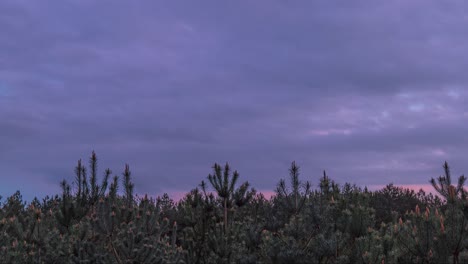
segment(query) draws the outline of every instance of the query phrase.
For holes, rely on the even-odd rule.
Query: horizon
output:
[[[287,178],[289,163],[295,160],[301,168],[301,178],[316,185],[323,170],[340,185],[347,182],[362,186],[384,186],[390,183],[400,186],[430,188],[429,180],[443,174],[443,161],[448,161],[454,178],[467,172],[465,157],[468,114],[466,106],[468,78],[464,71],[468,61],[465,9],[468,3],[427,1],[377,3],[373,1],[288,3],[279,1],[207,2],[203,5],[192,2],[56,1],[37,2],[8,0],[0,2],[0,58],[0,160],[5,180],[0,189],[0,195],[6,198],[19,189],[26,200],[60,193],[59,182],[64,179],[70,182],[74,179],[73,170],[78,159],[86,161],[94,149],[98,156],[100,177],[107,167],[120,176],[126,163],[130,164],[137,194],[186,193],[207,178],[213,164],[227,162],[240,173],[240,182],[247,181],[258,190],[273,191],[280,178]]]
[[[367,189],[372,192],[383,190],[388,186],[392,186],[406,190],[414,191],[416,193],[422,191],[426,194],[432,194],[441,197],[431,184],[415,184],[403,185],[395,184],[392,182],[381,185],[368,185],[360,186],[350,182],[338,183],[340,182],[335,182],[333,178],[329,178],[334,182],[342,189],[346,183],[352,186],[356,186],[362,190]],[[176,190],[170,190],[160,193],[136,193],[136,199],[147,196],[153,198],[159,198],[166,194],[175,202],[179,202],[192,190],[199,187],[198,185],[186,191]],[[26,193],[26,195],[19,189],[12,193],[4,196],[0,194],[0,204],[19,191],[24,202],[29,203],[34,199],[39,199],[39,201],[44,198],[48,197],[52,198],[57,195],[60,196],[62,191],[55,193],[44,194],[43,196],[39,196]],[[258,194],[262,194],[268,200],[277,194],[275,189],[270,190],[262,189],[258,189],[254,186],[250,185],[250,188],[255,190]],[[307,178],[300,176],[300,183],[311,182],[311,190],[320,190],[320,187],[312,182],[313,179]],[[63,178],[69,184],[72,189],[72,193],[76,193],[76,183],[74,178]],[[119,177],[119,183],[121,183],[123,179],[122,175],[114,174],[112,174]],[[323,174],[315,179],[318,183],[323,176]],[[281,179],[289,180],[289,176],[278,179],[278,184]],[[244,182],[241,177],[240,180],[236,186]],[[301,168],[299,165],[299,176],[301,173]],[[98,182],[103,179],[98,176]],[[203,181],[207,182],[207,179],[203,179],[199,181]],[[210,193],[215,190],[208,189]],[[136,180],[132,175],[132,181]],[[122,194],[122,190],[117,192]],[[85,168],[90,169],[90,168],[85,166]],[[60,186],[60,183],[56,184]]]

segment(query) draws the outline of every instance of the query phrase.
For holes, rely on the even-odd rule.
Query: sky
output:
[[[271,192],[281,178],[287,178],[290,163],[295,160],[301,168],[301,178],[317,186],[323,170],[338,183],[352,182],[362,186],[382,186],[389,184],[427,188],[429,179],[443,174],[442,165],[447,159],[455,177],[467,171],[466,159],[468,123],[468,73],[467,1],[405,0],[304,1],[262,0],[221,1],[169,1],[63,0],[51,1],[1,0],[0,5],[0,156],[1,177],[0,195],[7,197],[19,189],[26,199],[60,193],[59,181],[65,179],[71,183],[78,158],[87,161],[93,149],[98,154],[100,174],[108,167],[117,175],[122,175],[125,164],[129,163],[137,193],[157,195],[165,193],[179,195],[194,188],[211,173],[213,163],[228,163],[240,173],[240,181],[249,181],[258,191]]]

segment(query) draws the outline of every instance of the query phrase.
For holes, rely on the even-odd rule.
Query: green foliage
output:
[[[208,179],[213,191],[203,182],[176,203],[166,194],[154,199],[145,195],[142,199],[135,194],[130,167],[125,165],[121,180],[107,168],[99,181],[97,157],[94,151],[89,160],[89,167],[85,169],[80,159],[75,169],[74,181],[71,186],[65,180],[61,182],[62,194],[26,203],[18,191],[0,204],[0,259],[6,263],[190,263],[198,264],[225,263],[352,263],[368,264],[397,263],[468,263],[468,203],[464,187],[465,177],[460,176],[455,186],[452,181],[448,164],[443,164],[444,175],[430,181],[441,197],[388,185],[381,190],[372,192],[347,183],[340,187],[324,173],[318,180],[317,188],[313,190],[311,182],[301,180],[299,167],[294,161],[289,169],[289,181],[279,180],[274,197],[268,200],[246,182],[237,186],[239,175],[236,170],[232,173],[228,164],[222,167],[216,163]]]

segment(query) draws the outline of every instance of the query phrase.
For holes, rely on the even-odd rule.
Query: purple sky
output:
[[[74,167],[79,157],[87,160],[92,150],[97,151],[101,174],[107,166],[120,176],[126,163],[130,163],[137,192],[153,194],[185,192],[195,187],[211,172],[212,163],[228,163],[259,190],[272,190],[280,178],[287,177],[289,164],[294,160],[301,166],[303,179],[309,179],[316,186],[322,170],[326,169],[331,177],[340,183],[351,182],[361,185],[382,185],[388,183],[411,185],[427,184],[429,179],[442,173],[442,164],[447,159],[456,177],[466,171],[468,116],[466,101],[468,97],[468,22],[466,1],[359,1],[117,1],[113,0],[45,1],[2,0],[0,5],[0,161],[2,180],[0,194],[6,197],[19,188],[26,198],[59,192],[59,182],[63,179],[72,180]]]

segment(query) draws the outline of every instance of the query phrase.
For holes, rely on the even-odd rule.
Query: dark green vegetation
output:
[[[0,204],[0,260],[6,263],[378,263],[468,263],[468,206],[466,192],[463,188],[466,178],[462,176],[452,182],[448,165],[444,164],[444,175],[430,181],[442,198],[389,185],[378,191],[369,191],[350,184],[338,185],[324,173],[317,181],[317,188],[313,189],[311,183],[301,181],[298,166],[293,162],[289,170],[290,178],[279,182],[274,196],[270,200],[250,187],[248,183],[239,183],[239,174],[228,166],[214,165],[212,174],[176,204],[166,194],[156,199],[134,195],[129,166],[125,166],[122,177],[111,177],[112,171],[106,170],[103,177],[98,177],[96,154],[92,153],[88,169],[79,162],[75,170],[76,177],[72,183],[62,182],[62,195],[33,201],[27,206],[18,192]]]

